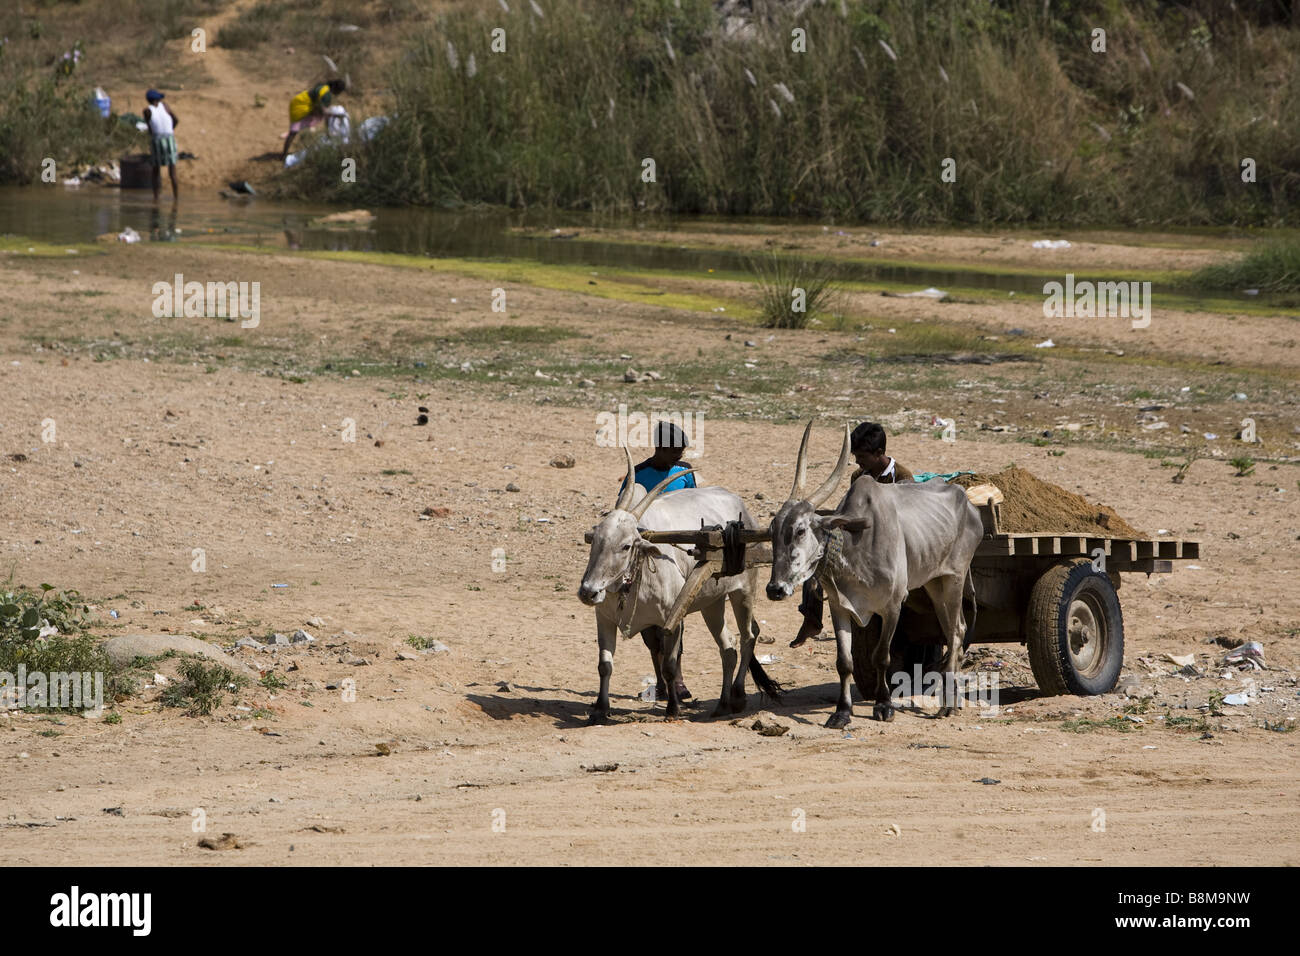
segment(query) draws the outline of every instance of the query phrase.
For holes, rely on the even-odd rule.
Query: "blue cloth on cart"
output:
[[[916,482],[925,482],[937,478],[941,479],[945,482],[949,482],[957,477],[961,475],[975,475],[974,471],[956,471],[948,473],[924,472],[914,474],[913,479]]]

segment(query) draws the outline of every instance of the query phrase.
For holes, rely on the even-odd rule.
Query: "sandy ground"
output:
[[[305,626],[318,640],[306,649],[237,652],[249,666],[285,675],[288,688],[242,690],[208,719],[159,707],[154,688],[117,704],[122,723],[22,714],[0,717],[0,759],[10,771],[0,810],[3,863],[809,863],[1280,864],[1297,862],[1297,735],[1262,727],[1263,721],[1295,726],[1300,608],[1300,506],[1295,465],[1262,465],[1256,477],[1233,481],[1224,462],[1199,460],[1178,485],[1157,459],[1093,446],[1061,457],[972,428],[947,445],[918,428],[897,435],[890,450],[913,468],[997,470],[1012,462],[1119,511],[1137,527],[1203,542],[1202,559],[1167,576],[1124,575],[1126,668],[1152,697],[1130,730],[1068,731],[1066,720],[1120,717],[1133,699],[1039,697],[1018,645],[977,648],[975,666],[1001,669],[1003,712],[997,720],[967,711],[942,722],[914,712],[881,726],[860,705],[848,735],[823,728],[837,686],[829,642],[786,648],[798,625],[794,605],[758,602],[774,676],[792,687],[782,704],[750,700],[791,727],[781,738],[707,716],[718,694],[719,659],[699,618],[687,622],[685,676],[699,702],[677,723],[637,697],[651,664],[640,642],[622,643],[614,671],[616,725],[586,726],[597,683],[593,614],[575,598],[587,551],[581,537],[612,502],[622,458],[594,443],[595,415],[639,393],[616,383],[624,355],[671,373],[673,361],[753,333],[733,321],[521,287],[509,321],[573,328],[589,337],[548,348],[607,359],[611,376],[588,399],[555,402],[516,383],[462,385],[455,377],[313,374],[295,383],[276,368],[315,346],[397,353],[427,327],[454,334],[503,320],[487,312],[487,284],[455,275],[144,245],[89,259],[0,258],[0,438],[4,559],[16,582],[80,588],[97,606],[96,634],[182,632],[223,644]],[[788,490],[799,423],[759,413],[707,421],[701,474],[741,494],[760,520]],[[217,358],[239,328],[218,319],[154,319],[150,283],[178,271],[227,275],[233,261],[237,278],[264,278],[263,365]],[[1217,635],[1263,642],[1271,670],[1254,674],[1262,699],[1189,730],[1166,728],[1158,716],[1198,715],[1211,693],[1240,691],[1248,674],[1219,677]],[[836,407],[844,418],[921,411],[891,392],[865,392]],[[809,365],[851,333],[783,338],[785,360]],[[247,847],[222,853],[198,848],[192,811],[202,809],[209,835],[234,832]],[[830,410],[815,440],[813,473],[825,471],[835,451]],[[1237,333],[1206,323],[1204,348],[1234,360]],[[1206,677],[1176,677],[1164,654],[1196,654]],[[425,343],[428,360],[461,359],[458,345]],[[447,653],[415,654],[409,635],[443,641]],[[341,441],[342,419],[356,420],[356,442]],[[575,456],[572,470],[548,465],[557,452]],[[206,572],[191,571],[193,548],[204,549]],[[430,407],[431,425],[414,425],[417,404]],[[57,439],[42,442],[43,420],[54,419]],[[1293,428],[1294,405],[1275,410]]]

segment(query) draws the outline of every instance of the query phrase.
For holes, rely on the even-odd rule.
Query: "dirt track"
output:
[[[18,582],[79,588],[99,605],[100,634],[180,631],[227,643],[325,620],[310,651],[239,652],[248,664],[287,675],[287,690],[254,689],[222,708],[214,718],[190,718],[156,706],[152,689],[119,705],[123,723],[0,716],[0,758],[8,769],[0,858],[9,863],[719,862],[724,863],[1296,863],[1297,735],[1262,729],[1259,713],[1278,719],[1296,710],[1300,509],[1296,465],[1260,466],[1256,477],[1235,479],[1224,461],[1198,460],[1179,486],[1157,459],[1087,445],[1059,455],[971,428],[947,445],[917,427],[894,438],[890,450],[912,468],[998,470],[1010,462],[1117,509],[1138,527],[1203,541],[1201,569],[1123,580],[1128,666],[1156,695],[1142,725],[1070,733],[1065,720],[1122,715],[1125,698],[1038,698],[1018,647],[988,648],[1002,662],[1004,716],[991,721],[966,712],[944,723],[908,713],[881,727],[859,708],[848,738],[824,728],[836,681],[829,642],[786,648],[798,625],[794,606],[759,602],[774,675],[794,688],[774,713],[792,729],[776,739],[705,716],[718,694],[718,656],[698,618],[687,623],[685,675],[699,702],[685,722],[663,723],[635,696],[651,666],[643,646],[624,642],[614,664],[615,711],[646,717],[600,728],[584,723],[596,689],[594,623],[574,594],[587,553],[581,535],[611,503],[621,465],[618,451],[594,445],[595,413],[648,393],[621,384],[622,355],[672,376],[675,362],[752,334],[739,324],[522,287],[506,322],[571,328],[589,337],[501,352],[520,374],[511,384],[383,372],[287,375],[330,354],[390,354],[409,347],[433,360],[468,355],[467,338],[426,341],[422,329],[463,337],[485,322],[483,281],[410,270],[344,266],[150,246],[87,260],[0,258],[0,380],[4,425],[2,478],[6,561]],[[762,415],[732,418],[706,417],[702,477],[741,493],[760,520],[788,489],[799,424]],[[1266,708],[1209,717],[1209,732],[1164,729],[1154,716],[1240,688],[1240,678],[1150,676],[1137,659],[1191,653],[1212,664],[1216,634],[1263,641],[1272,669],[1255,679],[1274,688]],[[266,277],[267,320],[256,349],[241,350],[238,326],[211,319],[157,320],[149,313],[151,281],[172,272],[227,274],[233,260],[239,277]],[[814,474],[830,466],[833,418],[922,411],[860,372],[865,390],[824,418],[814,447]],[[528,391],[533,369],[595,359],[607,364],[591,400]],[[189,813],[204,808],[210,835],[232,832],[253,845],[228,853],[197,849]],[[762,361],[818,367],[809,338],[786,334]],[[398,660],[410,634],[444,641],[451,651]],[[1026,408],[1013,374],[990,391]],[[1274,408],[1279,429],[1295,427],[1294,405]],[[356,679],[354,704],[325,685]],[[1232,356],[1231,329],[1205,348]],[[341,419],[357,421],[357,442],[340,441]],[[556,452],[576,456],[572,471],[548,466]],[[190,571],[192,548],[205,549],[207,572]],[[40,441],[44,418],[56,419],[57,442]],[[429,427],[414,425],[417,404],[432,408]],[[719,407],[684,393],[677,407]],[[424,507],[448,507],[448,516],[420,520]],[[506,571],[492,571],[495,548],[505,549]],[[1105,811],[1106,832],[1092,831],[1095,809]]]

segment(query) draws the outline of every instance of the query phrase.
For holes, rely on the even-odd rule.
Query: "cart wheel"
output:
[[[1030,598],[1025,623],[1031,668],[1039,687],[1045,694],[1100,695],[1114,690],[1123,664],[1123,622],[1118,596],[1108,576],[1095,571],[1086,558],[1052,566],[1035,583]]]

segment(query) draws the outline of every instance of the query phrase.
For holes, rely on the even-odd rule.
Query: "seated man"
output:
[[[648,491],[670,475],[687,469],[680,461],[689,443],[683,429],[669,422],[661,421],[656,424],[654,432],[654,455],[635,466],[635,482]],[[652,656],[656,679],[656,695],[658,699],[666,699],[667,693],[662,677],[660,658],[660,645],[668,633],[663,628],[651,627],[642,631],[641,635]],[[695,473],[685,475],[667,486],[665,493],[683,488],[696,488]],[[692,697],[681,677],[681,646],[679,642],[677,692],[681,700]]]
[[[855,481],[864,474],[869,474],[878,482],[893,483],[913,480],[913,474],[886,453],[886,433],[879,423],[865,422],[855,428],[850,439],[851,452],[859,468],[852,475],[851,481]],[[802,645],[808,638],[820,633],[823,627],[823,615],[824,595],[815,575],[804,582],[802,602],[798,608],[804,619],[798,634],[789,646],[793,648]]]

